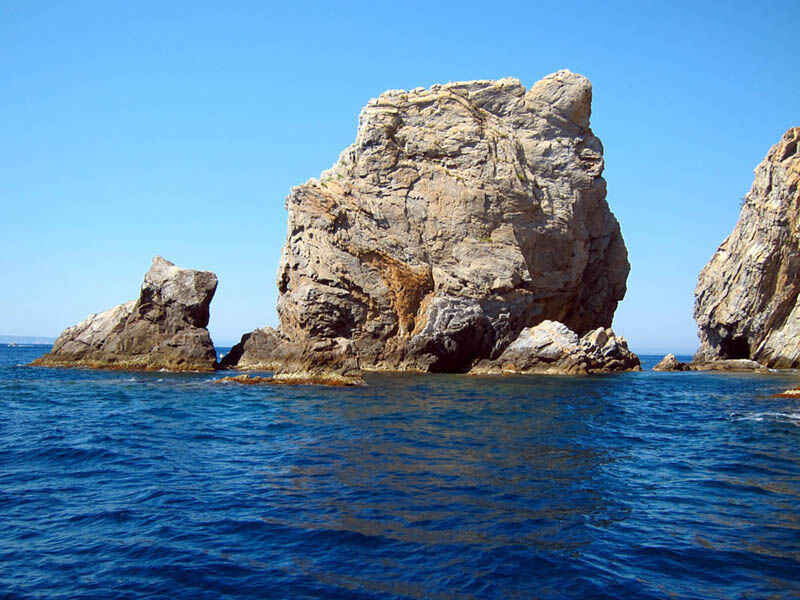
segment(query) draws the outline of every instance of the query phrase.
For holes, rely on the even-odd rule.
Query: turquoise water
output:
[[[800,596],[800,401],[768,396],[800,382],[800,375],[642,372],[600,377],[479,377],[435,375],[367,375],[367,387],[348,389],[214,385],[211,380],[221,375],[106,372],[23,367],[45,348],[0,348],[0,598],[787,598]],[[645,367],[661,357],[645,357]]]

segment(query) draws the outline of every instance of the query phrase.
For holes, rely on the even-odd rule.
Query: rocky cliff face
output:
[[[753,186],[745,198],[739,219],[732,234],[725,240],[700,274],[695,296],[694,313],[702,343],[694,361],[707,361],[719,359],[752,359],[770,367],[796,367],[800,366],[800,241],[800,128],[795,127],[786,132],[781,141],[770,149],[764,161],[756,168]]]
[[[610,325],[618,302],[624,297],[629,266],[619,227],[606,202],[602,146],[589,127],[592,90],[587,78],[562,70],[539,81],[529,91],[515,79],[454,83],[409,91],[389,91],[370,101],[361,113],[356,141],[322,177],[293,189],[287,199],[288,229],[278,274],[280,330],[283,338],[307,347],[318,339],[351,341],[364,368],[465,372],[478,360],[498,357],[523,329],[547,319],[558,320],[579,334]]]
[[[180,268],[157,255],[145,276],[139,299],[90,316],[76,326],[68,328],[57,338],[50,353],[34,361],[33,365],[154,370],[212,370],[216,363],[216,354],[206,327],[209,320],[209,306],[217,286],[217,278],[213,273]]]

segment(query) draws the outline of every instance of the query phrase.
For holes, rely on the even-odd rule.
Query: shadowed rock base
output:
[[[274,328],[266,327],[244,335],[241,340],[220,362],[220,368],[234,368],[242,370],[274,371],[275,375],[270,383],[316,383],[324,385],[359,385],[365,383],[361,374],[360,364],[351,341],[343,338],[314,340],[303,344],[295,343],[283,337]]]
[[[641,370],[639,358],[628,349],[625,339],[616,336],[610,328],[599,328],[580,337],[560,322],[546,321],[534,327],[524,329],[518,338],[496,360],[481,360],[470,369],[468,374],[498,374],[503,373],[577,375]],[[220,366],[248,370],[277,370],[276,378],[301,381],[327,379],[363,382],[353,344],[346,340],[318,340],[314,345],[300,346],[283,338],[273,328],[263,328],[245,335],[240,343],[222,361]],[[405,368],[397,370],[408,372],[413,369]],[[393,369],[367,369],[389,371]]]

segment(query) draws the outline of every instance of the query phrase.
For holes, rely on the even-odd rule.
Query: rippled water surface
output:
[[[0,347],[0,598],[18,598],[788,598],[800,595],[800,400],[769,398],[770,394],[800,383],[800,374],[751,375],[647,372],[593,378],[372,375],[363,389],[212,385],[218,375],[102,372],[24,367],[45,349]]]

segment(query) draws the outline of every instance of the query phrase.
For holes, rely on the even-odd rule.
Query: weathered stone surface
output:
[[[700,274],[695,296],[694,314],[698,325],[701,345],[695,358],[696,363],[719,359],[751,359],[770,367],[783,368],[800,366],[800,217],[800,128],[796,127],[786,132],[781,141],[770,149],[765,159],[756,169],[754,182],[744,201],[739,219],[731,235],[725,240]]]
[[[608,373],[635,370],[641,370],[639,358],[630,351],[624,338],[616,336],[610,328],[597,328],[581,337],[561,323],[547,320],[534,327],[524,329],[516,340],[495,360],[481,360],[470,372],[474,374],[508,374],[517,373],[574,375],[579,374]]]
[[[285,356],[285,352],[288,341],[281,338],[280,334],[274,329],[270,327],[264,327],[243,335],[239,343],[234,346],[220,361],[220,368],[230,368],[235,367],[240,369],[270,371],[276,371],[281,368],[281,363]]]
[[[690,370],[690,365],[686,363],[677,360],[676,356],[671,353],[665,356],[662,360],[653,367],[653,371],[683,371]]]
[[[217,286],[217,278],[213,273],[180,268],[157,255],[145,276],[138,299],[89,317],[77,325],[66,329],[55,341],[51,352],[34,361],[33,365],[151,370],[213,370],[216,363],[216,354],[206,327],[209,319],[209,306]]]
[[[360,363],[351,341],[344,338],[324,338],[297,343],[283,337],[274,328],[266,327],[243,335],[241,341],[219,362],[222,368],[271,371],[275,373],[273,382],[298,383],[311,383],[333,385],[355,385],[364,383],[360,370]]]
[[[361,113],[356,141],[329,171],[292,190],[287,200],[288,229],[278,274],[280,331],[284,338],[306,347],[321,339],[349,339],[364,368],[466,372],[477,360],[498,357],[523,329],[551,318],[581,334],[610,325],[618,302],[624,297],[629,264],[619,225],[607,206],[602,144],[589,127],[592,91],[588,79],[564,70],[544,78],[528,90],[516,79],[454,83],[409,91],[389,91],[370,101]]]

